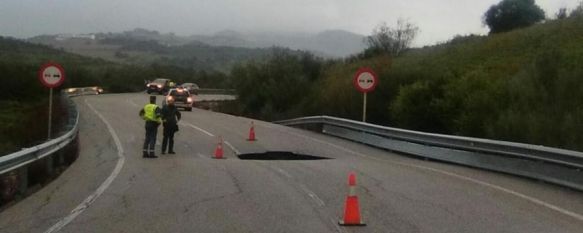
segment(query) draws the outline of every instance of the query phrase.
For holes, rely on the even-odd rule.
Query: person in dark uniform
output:
[[[145,121],[145,126],[146,132],[145,139],[143,147],[143,158],[157,158],[154,152],[156,142],[157,130],[162,121],[161,116],[161,112],[160,108],[156,104],[156,96],[150,96],[150,103],[144,106],[144,108],[138,113]]]
[[[168,99],[166,105],[162,107],[163,130],[162,154],[165,154],[167,147],[169,154],[175,154],[173,149],[174,143],[174,135],[177,130],[178,132],[178,127],[177,123],[181,118],[181,114],[178,110],[174,104],[174,99]]]

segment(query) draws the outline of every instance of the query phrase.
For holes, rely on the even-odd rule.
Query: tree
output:
[[[567,9],[565,8],[560,8],[558,12],[555,15],[557,19],[563,19],[567,18],[568,14],[567,16]]]
[[[502,0],[499,4],[491,6],[488,11],[484,14],[483,21],[490,29],[490,33],[497,33],[510,31],[517,28],[527,27],[532,25],[545,19],[545,12],[540,7],[535,4],[534,0]]]
[[[574,9],[571,12],[569,16],[570,17],[576,17],[583,16],[583,1],[580,1],[578,6]]]
[[[386,22],[382,22],[373,30],[372,34],[365,39],[368,46],[366,53],[369,51],[385,53],[395,57],[400,55],[400,53],[410,47],[411,44],[420,29],[415,25],[404,19],[399,19],[397,22],[397,26],[394,28],[387,26]]]

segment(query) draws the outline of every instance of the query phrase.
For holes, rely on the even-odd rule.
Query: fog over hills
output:
[[[133,40],[142,41],[155,41],[164,46],[178,46],[200,42],[200,43],[212,46],[240,47],[245,48],[266,48],[275,46],[284,47],[296,50],[307,50],[324,57],[343,57],[360,52],[365,49],[364,38],[365,36],[342,30],[329,30],[316,33],[265,32],[241,32],[229,30],[220,31],[212,35],[203,35],[179,36],[172,33],[163,34],[155,31],[139,28],[119,33],[98,33],[78,35],[47,35],[39,36],[27,39],[32,42],[50,45],[56,47],[67,49],[67,44],[75,40],[94,40],[99,41],[115,39]],[[85,44],[94,44],[87,41]]]
[[[342,30],[329,30],[314,34],[307,33],[271,32],[264,32],[242,33],[228,30],[219,32],[211,36],[199,35],[189,36],[193,40],[200,41],[209,45],[220,46],[246,47],[250,48],[257,47],[261,48],[264,47],[278,46],[311,51],[317,54],[329,57],[343,57],[363,51],[365,47],[364,40],[365,36]]]

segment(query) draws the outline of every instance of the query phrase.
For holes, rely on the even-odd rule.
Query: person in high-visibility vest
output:
[[[157,158],[154,152],[156,142],[157,130],[162,121],[161,114],[161,110],[156,104],[156,96],[150,96],[150,103],[145,105],[143,109],[138,113],[145,121],[145,127],[146,131],[144,144],[143,147],[143,158]]]

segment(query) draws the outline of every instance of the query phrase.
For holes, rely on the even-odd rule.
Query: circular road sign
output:
[[[50,62],[43,65],[42,65],[38,73],[39,79],[41,83],[45,86],[49,88],[54,88],[60,86],[65,80],[65,73],[63,68],[59,64]]]
[[[367,93],[373,91],[378,84],[378,80],[377,76],[372,69],[364,67],[358,70],[355,75],[353,81],[354,85],[358,91],[362,92],[363,93]]]

